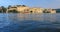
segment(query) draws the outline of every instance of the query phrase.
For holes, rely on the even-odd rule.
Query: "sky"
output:
[[[36,7],[49,8],[60,8],[60,0],[0,0],[0,6],[4,6],[13,5],[25,5],[31,7]]]

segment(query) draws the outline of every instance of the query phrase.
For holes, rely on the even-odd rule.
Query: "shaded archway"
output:
[[[30,11],[30,13],[33,13],[33,11]]]
[[[18,13],[18,11],[16,10],[9,10],[8,13]]]

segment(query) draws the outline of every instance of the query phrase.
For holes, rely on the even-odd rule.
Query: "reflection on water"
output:
[[[23,14],[13,13],[15,14],[10,13],[8,14],[0,14],[0,32],[60,32],[59,29],[60,31],[60,14],[59,13],[53,14],[46,14],[48,13],[44,14],[45,13],[41,14]]]
[[[59,15],[60,16],[59,14],[49,14],[45,13],[47,14],[8,14],[9,19],[11,19],[13,21],[19,21],[28,20],[32,20],[43,21],[48,21],[53,22],[60,21],[59,19],[60,19]]]

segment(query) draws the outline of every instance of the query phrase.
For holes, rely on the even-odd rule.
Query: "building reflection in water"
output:
[[[56,15],[54,14],[46,14],[42,13],[44,14],[18,14],[14,17],[13,15],[14,18],[18,18],[20,20],[33,20],[44,21],[49,21],[53,22],[56,21]]]

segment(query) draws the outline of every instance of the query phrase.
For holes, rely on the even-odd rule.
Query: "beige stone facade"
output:
[[[29,11],[29,7],[17,7],[17,11],[19,11],[21,13],[28,12]]]
[[[11,7],[8,8],[10,9],[7,9],[6,13],[8,13],[10,11],[17,10],[17,7],[13,6]]]
[[[56,13],[56,10],[52,10],[51,13]]]
[[[43,10],[45,9],[39,8],[30,8],[29,11],[31,12],[32,10],[32,13],[43,13]]]
[[[48,9],[47,11],[51,13],[56,13],[56,10],[52,9]]]
[[[37,7],[32,8],[25,6],[12,6],[14,7],[9,7],[11,8],[7,9],[7,11],[14,10],[15,10],[21,13],[44,13],[44,10],[47,14],[47,12],[50,13],[56,13],[56,10],[52,9],[46,9],[46,10],[43,8],[35,8]]]

